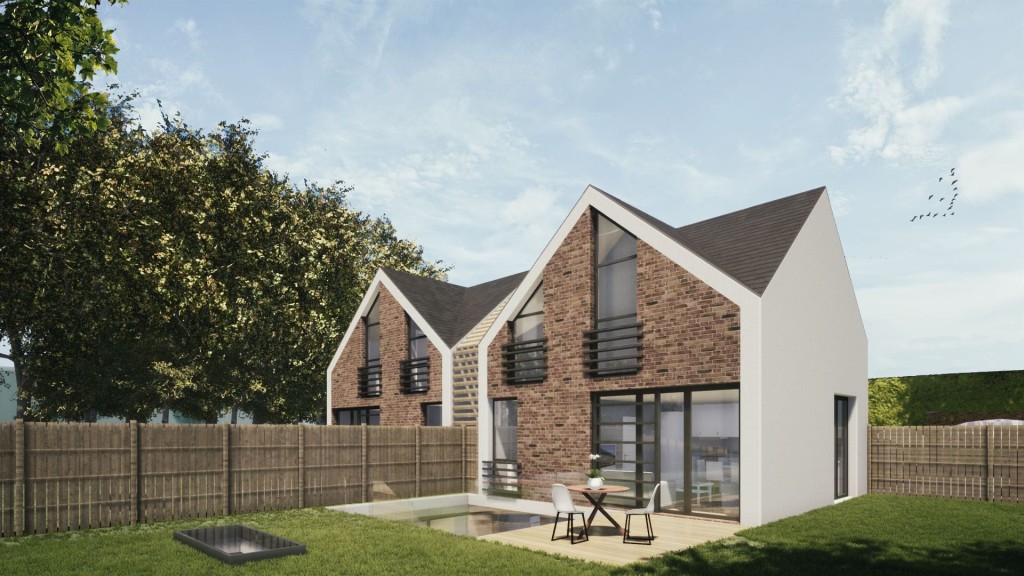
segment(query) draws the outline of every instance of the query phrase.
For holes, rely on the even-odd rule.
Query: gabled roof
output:
[[[449,347],[453,346],[470,331],[507,296],[512,293],[522,280],[526,272],[516,274],[470,287],[466,287],[420,276],[406,272],[383,268],[382,270]]]
[[[605,192],[599,191],[616,203],[659,230],[759,295],[763,294],[811,211],[826,189],[821,187],[685,226],[676,228],[636,208]]]

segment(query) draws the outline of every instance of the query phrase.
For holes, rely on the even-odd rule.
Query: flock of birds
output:
[[[919,221],[929,218],[946,217],[955,215],[954,206],[959,194],[958,189],[959,180],[955,173],[956,167],[950,169],[950,176],[940,176],[937,181],[941,184],[945,178],[951,188],[945,195],[935,193],[928,195],[928,201],[937,202],[939,206],[934,211],[930,210],[926,213],[913,216],[910,221],[912,222]],[[933,200],[936,196],[940,196],[937,200]],[[944,211],[941,206],[945,206]],[[948,198],[948,206],[946,201]]]

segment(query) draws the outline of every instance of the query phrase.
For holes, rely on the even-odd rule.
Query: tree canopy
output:
[[[0,145],[7,147],[22,143],[37,149],[47,135],[58,151],[65,152],[68,141],[105,126],[106,117],[95,112],[104,100],[104,94],[91,91],[90,82],[97,72],[116,72],[116,48],[111,31],[104,29],[96,9],[101,0],[2,0],[0,4]],[[124,3],[126,0],[109,0],[110,4]]]
[[[377,267],[385,266],[443,278],[447,269],[424,259],[420,246],[400,238],[387,218],[372,218],[350,207],[344,183],[295,185],[266,168],[252,141],[256,132],[245,122],[223,123],[209,133],[189,126],[180,116],[165,117],[163,127],[148,134],[133,120],[129,98],[103,108],[107,128],[76,138],[61,155],[45,138],[33,159],[5,154],[0,159],[0,179],[12,213],[0,225],[0,258],[8,269],[0,280],[0,333],[9,338],[35,418],[81,419],[88,412],[143,420],[163,406],[207,422],[234,405],[253,415],[256,421],[293,421],[318,417],[323,412],[325,368]]]

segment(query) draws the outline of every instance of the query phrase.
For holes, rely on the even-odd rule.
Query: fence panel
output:
[[[361,431],[359,427],[351,426],[309,426],[304,429],[305,451],[304,506],[317,506],[356,503],[361,502],[363,493],[361,451]]]
[[[383,427],[373,426],[366,429],[368,436],[367,451],[367,463],[370,501],[378,501],[416,497],[417,473],[416,451],[417,447],[416,436],[418,427]]]
[[[14,524],[14,496],[15,474],[15,423],[0,423],[0,537],[15,535]]]
[[[26,533],[58,532],[86,528],[114,526],[127,523],[131,506],[129,496],[128,436],[126,427],[119,425],[71,423],[25,423],[24,428],[24,503],[24,528]]]
[[[0,536],[53,532],[219,515],[461,492],[475,489],[476,432],[474,428],[228,425],[31,423],[0,424]]]
[[[1021,483],[1021,470],[1024,465],[1024,433],[1019,426],[932,426],[928,427],[870,427],[869,432],[869,491],[879,493],[936,496],[960,499],[1023,502],[1024,498]]]
[[[221,431],[216,425],[200,424],[138,424],[138,449],[139,521],[146,523],[177,519],[207,517],[222,514],[224,495],[220,480],[222,472],[221,449]]]
[[[231,427],[231,475],[232,513],[242,513],[297,508],[299,501],[299,439],[298,426],[252,425]]]

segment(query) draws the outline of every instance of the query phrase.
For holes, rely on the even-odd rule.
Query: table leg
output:
[[[592,524],[594,519],[599,511],[618,531],[622,532],[622,528],[614,518],[604,509],[602,504],[607,494],[603,493],[595,500],[590,493],[583,492],[584,496],[592,503],[594,507],[588,519],[587,525],[588,530]]]

